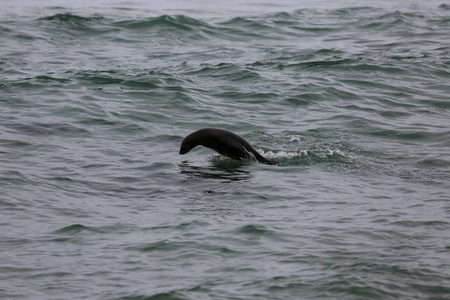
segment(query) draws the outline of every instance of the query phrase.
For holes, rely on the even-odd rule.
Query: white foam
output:
[[[259,153],[264,156],[268,158],[290,158],[306,156],[308,155],[308,150],[300,150],[296,152],[280,151],[276,152],[270,151],[265,152],[262,150],[258,150]]]
[[[275,152],[273,151],[269,151],[265,152],[265,151],[259,149],[258,152],[265,157],[269,159],[278,158],[288,158],[305,157],[310,155],[310,150],[287,151],[279,151]],[[318,154],[317,151],[313,151],[314,156],[318,156],[323,158],[332,156],[337,155],[343,157],[349,157],[348,155],[339,149],[333,149],[328,148],[321,150]]]
[[[338,149],[335,150],[327,148],[326,151],[327,151],[327,155],[329,156],[338,155],[342,157],[347,157],[347,155],[345,153]]]
[[[301,139],[301,137],[299,136],[294,135],[290,137],[290,142],[296,141],[300,141]]]

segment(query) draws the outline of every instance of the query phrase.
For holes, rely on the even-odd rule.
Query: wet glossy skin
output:
[[[238,160],[247,159],[255,159],[259,162],[267,164],[275,164],[275,163],[265,158],[260,154],[245,140],[241,137],[229,131],[212,128],[205,128],[194,132],[185,137],[181,145],[179,153],[182,154],[188,153],[192,149],[199,145],[210,148],[225,156]]]

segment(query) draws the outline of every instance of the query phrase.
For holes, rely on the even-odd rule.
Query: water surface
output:
[[[247,1],[179,1],[156,5],[145,1],[120,2],[108,1],[73,3],[20,1],[6,4],[0,13],[0,208],[0,298],[13,299],[446,299],[450,298],[449,148],[450,144],[449,53],[450,6],[440,1],[390,3],[386,2],[320,1],[271,3]],[[265,156],[279,163],[275,166],[229,160],[201,146],[182,156],[177,154],[182,138],[191,132],[204,127],[224,128],[244,137]]]

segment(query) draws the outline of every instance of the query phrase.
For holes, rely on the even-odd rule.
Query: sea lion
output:
[[[260,154],[245,140],[241,137],[229,131],[220,129],[210,128],[203,128],[190,134],[184,138],[181,144],[179,154],[184,154],[189,152],[190,150],[199,145],[210,148],[227,157],[238,160],[247,159],[256,160],[262,163],[272,165],[277,164],[265,158]]]

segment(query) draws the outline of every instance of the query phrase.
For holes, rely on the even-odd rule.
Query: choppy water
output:
[[[257,3],[250,1],[172,2],[156,6],[151,2],[84,2],[70,5],[55,1],[40,5],[32,2],[1,3],[0,26],[0,297],[6,299],[438,299],[450,299],[450,153],[450,6],[442,1],[412,2],[303,2]],[[184,156],[177,155],[182,137],[202,127],[224,128],[240,134],[279,166],[232,161],[200,146]]]

